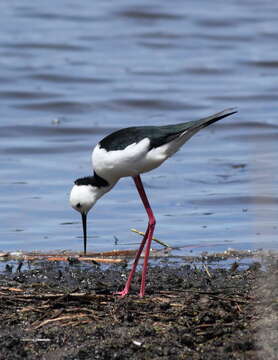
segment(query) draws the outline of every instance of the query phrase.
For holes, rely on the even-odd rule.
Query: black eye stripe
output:
[[[76,206],[77,208],[81,208],[81,204],[79,202]]]

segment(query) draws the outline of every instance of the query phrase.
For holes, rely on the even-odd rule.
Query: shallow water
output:
[[[278,78],[278,5],[276,1],[231,1],[227,4],[220,1],[205,4],[194,1],[163,3],[154,0],[134,5],[127,1],[108,2],[42,1],[25,4],[18,0],[0,3],[2,17],[0,39],[0,93],[1,109],[0,132],[1,199],[0,206],[0,249],[5,250],[25,250],[82,249],[80,216],[69,207],[68,195],[75,178],[87,175],[91,173],[90,154],[94,144],[111,131],[131,125],[167,124],[197,119],[228,107],[237,107],[240,112],[200,132],[185,145],[182,150],[160,168],[142,177],[157,219],[156,236],[174,246],[197,245],[199,250],[216,251],[228,248],[245,249],[262,248],[277,249],[278,177],[278,126],[277,122]],[[122,179],[113,190],[99,201],[89,216],[89,250],[109,250],[113,248],[129,248],[139,241],[138,235],[131,233],[130,227],[145,231],[146,217],[131,179]],[[119,239],[119,245],[115,246],[114,236]]]

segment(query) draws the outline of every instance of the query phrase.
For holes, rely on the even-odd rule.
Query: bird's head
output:
[[[98,188],[95,187],[88,184],[88,185],[83,184],[78,185],[75,181],[75,184],[72,189],[70,195],[70,203],[73,209],[74,209],[82,214],[87,214],[96,202],[98,198]]]
[[[69,200],[72,208],[79,212],[80,212],[82,218],[84,241],[84,254],[86,254],[87,238],[87,215],[90,210],[94,205],[99,198],[107,191],[104,186],[97,186],[99,185],[96,181],[96,176],[90,176],[75,180],[75,184],[72,189],[70,194],[70,198]]]

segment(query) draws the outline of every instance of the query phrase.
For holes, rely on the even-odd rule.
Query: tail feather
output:
[[[229,108],[205,118],[180,124],[175,124],[177,125],[172,126],[173,131],[169,134],[167,134],[167,141],[173,140],[176,138],[183,138],[185,142],[186,141],[199,131],[202,129],[219,120],[233,114],[237,112],[238,111],[234,108]],[[165,128],[170,128],[170,126],[165,126]]]
[[[167,157],[172,156],[175,152],[179,150],[182,145],[186,142],[195,134],[207,126],[221,119],[233,114],[238,111],[233,108],[231,108],[202,119],[185,123],[173,125],[172,127],[168,126],[165,126],[164,129],[171,129],[171,132],[166,135],[163,139],[163,141],[160,140],[160,145],[163,145],[164,143],[168,144],[167,149]]]
[[[180,130],[176,134],[172,134],[168,137],[168,141],[170,140],[179,139],[180,144],[183,144],[188,141],[191,137],[202,129],[219,120],[233,114],[237,112],[238,111],[234,108],[229,108],[208,117],[195,121],[188,122],[183,124],[180,124]]]
[[[202,128],[208,126],[213,123],[221,119],[231,115],[238,112],[237,111],[236,108],[229,108],[220,112],[205,118],[199,120],[194,123],[198,126],[202,125]]]

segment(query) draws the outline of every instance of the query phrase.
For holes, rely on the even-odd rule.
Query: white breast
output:
[[[92,157],[93,168],[99,176],[103,177],[108,181],[117,181],[120,177],[135,176],[141,173],[147,172],[161,165],[165,160],[176,152],[184,142],[180,137],[168,143],[156,148],[149,150],[150,140],[145,138],[138,143],[134,143],[128,146],[123,150],[107,151],[98,144],[93,150]]]
[[[150,141],[147,137],[138,143],[134,143],[128,146],[123,150],[106,151],[104,148],[100,148],[99,143],[94,149],[92,155],[92,159],[93,167],[97,174],[102,177],[108,180],[113,181],[117,180],[122,177],[131,176],[135,176],[139,174],[150,170],[158,165],[155,164],[153,159],[148,157],[148,152]]]

